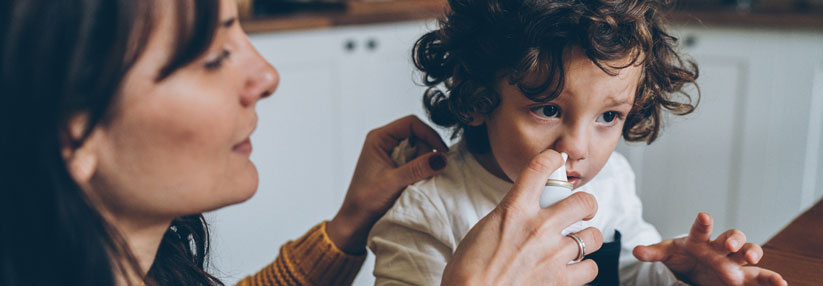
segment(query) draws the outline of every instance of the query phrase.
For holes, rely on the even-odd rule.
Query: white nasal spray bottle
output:
[[[568,181],[565,164],[568,158],[567,153],[561,153],[563,160],[563,164],[560,168],[553,172],[547,181],[539,199],[540,208],[546,208],[564,199],[573,193],[573,185]],[[582,221],[578,221],[562,231],[561,234],[565,236],[570,233],[575,233],[583,230],[584,226]]]

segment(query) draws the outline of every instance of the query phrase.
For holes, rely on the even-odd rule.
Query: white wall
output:
[[[699,27],[677,27],[676,34],[694,44],[683,49],[699,63],[701,71],[698,81],[703,95],[701,104],[694,114],[669,121],[661,139],[650,146],[639,144],[622,144],[618,150],[628,154],[638,176],[638,190],[644,203],[646,219],[657,226],[664,237],[686,233],[697,211],[707,211],[715,217],[716,231],[732,228],[742,229],[751,241],[763,243],[798,214],[820,198],[823,191],[820,168],[823,107],[821,70],[823,66],[823,33],[810,31],[728,29]]]

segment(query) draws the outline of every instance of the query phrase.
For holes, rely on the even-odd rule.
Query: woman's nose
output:
[[[250,47],[253,54],[247,67],[246,80],[241,100],[244,106],[254,105],[259,100],[267,97],[274,93],[279,83],[279,75],[276,69],[261,56],[251,47]]]

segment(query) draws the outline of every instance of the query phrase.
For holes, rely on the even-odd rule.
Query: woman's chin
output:
[[[207,211],[216,210],[228,206],[244,202],[252,198],[257,191],[259,182],[259,177],[256,169],[254,165],[250,163],[249,168],[240,174],[232,177],[222,189],[216,190],[221,198]]]
[[[237,183],[237,188],[232,194],[234,200],[229,204],[235,204],[244,202],[254,196],[257,191],[259,183],[259,176],[256,168],[252,162],[249,165],[250,170],[248,170],[244,176],[241,176],[245,179]]]
[[[252,188],[250,189],[238,190],[232,193],[232,196],[230,197],[215,203],[215,204],[199,212],[202,213],[214,211],[233,205],[242,203],[250,199],[256,192],[256,188]]]

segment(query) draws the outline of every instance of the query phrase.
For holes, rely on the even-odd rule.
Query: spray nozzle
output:
[[[567,181],[568,181],[565,164],[568,158],[568,154],[564,153],[560,153],[563,159],[563,165],[552,173],[549,178],[550,180]]]

